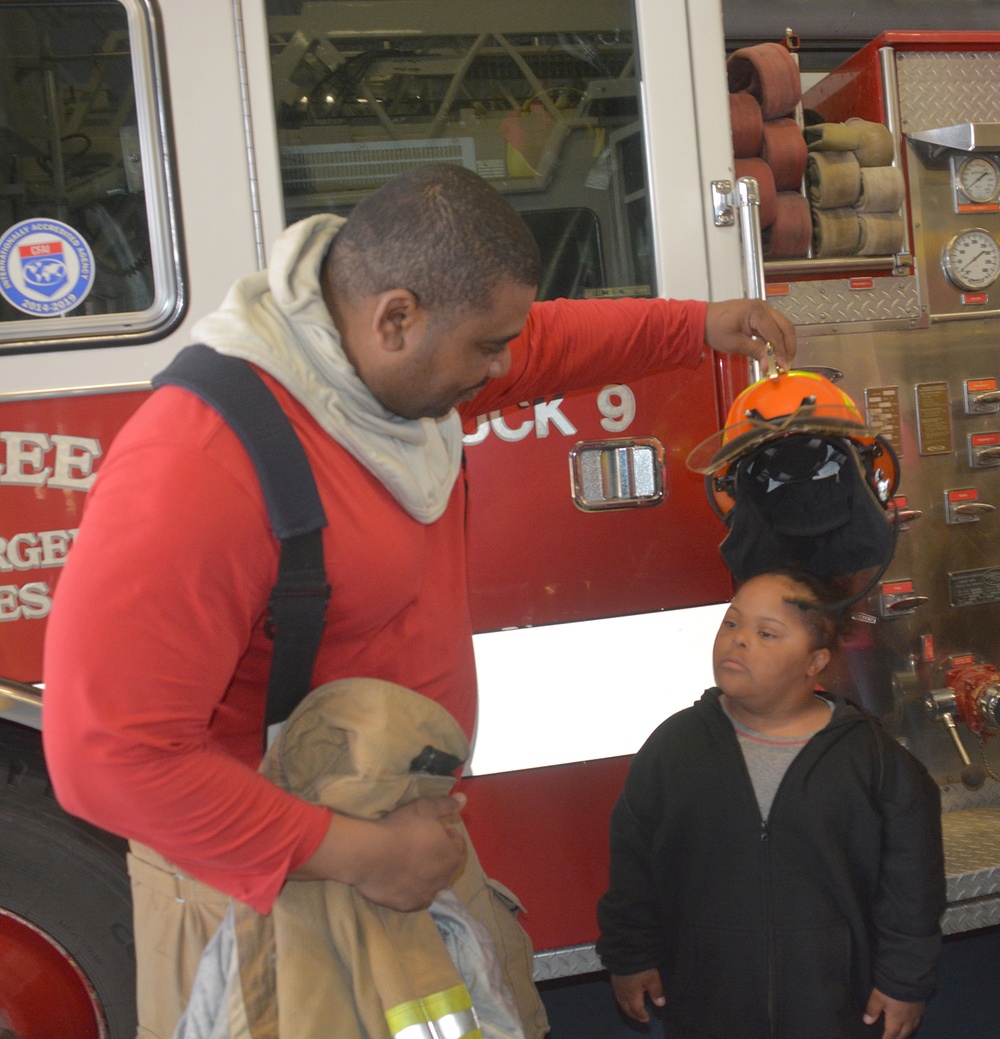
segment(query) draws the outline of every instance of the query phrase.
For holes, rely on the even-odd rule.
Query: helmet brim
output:
[[[754,414],[711,435],[694,447],[687,457],[686,464],[690,470],[707,475],[716,473],[769,441],[791,434],[809,434],[844,437],[864,443],[870,443],[878,435],[876,430],[864,423],[848,417],[849,409],[841,405],[826,405],[803,402],[793,413],[773,419],[766,419]]]

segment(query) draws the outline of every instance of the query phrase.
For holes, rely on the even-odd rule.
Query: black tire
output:
[[[102,1007],[110,1039],[134,1039],[136,1031],[135,970],[130,890],[125,857],[126,842],[66,814],[55,802],[42,756],[40,733],[0,721],[0,907],[11,911],[49,935],[73,957],[93,988]]]

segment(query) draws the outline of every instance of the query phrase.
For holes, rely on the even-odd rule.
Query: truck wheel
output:
[[[66,1036],[75,1039],[135,1039],[136,1025],[130,889],[125,860],[125,842],[65,814],[54,801],[42,757],[39,733],[0,722],[0,1002],[0,1037]]]

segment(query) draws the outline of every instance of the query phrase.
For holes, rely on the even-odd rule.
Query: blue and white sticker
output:
[[[18,310],[36,317],[57,316],[71,311],[82,303],[92,288],[95,271],[94,257],[89,245],[73,227],[61,221],[47,218],[23,220],[0,234],[0,295]]]

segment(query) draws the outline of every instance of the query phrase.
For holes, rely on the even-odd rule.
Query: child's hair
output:
[[[833,650],[850,625],[850,619],[842,608],[845,594],[844,582],[836,578],[822,578],[792,567],[769,569],[766,574],[783,577],[807,589],[810,594],[809,598],[786,597],[784,601],[800,609],[803,622],[811,634],[811,649],[823,648]]]

